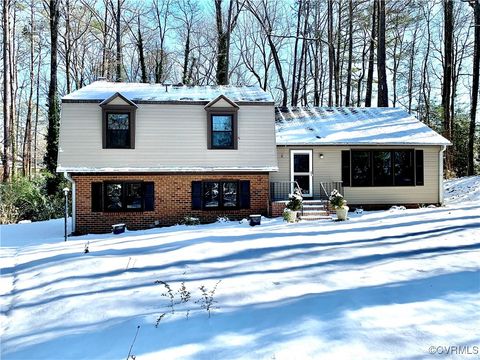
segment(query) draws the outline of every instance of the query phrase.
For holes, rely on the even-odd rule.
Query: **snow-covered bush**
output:
[[[220,223],[225,223],[230,221],[230,219],[226,216],[221,216],[217,217],[217,222]]]
[[[293,193],[289,195],[289,201],[286,206],[286,208],[292,211],[298,211],[302,208],[303,198],[302,194],[300,189],[296,188]]]
[[[187,216],[185,216],[182,222],[182,224],[189,226],[198,225],[200,225],[200,219],[195,217]]]
[[[344,207],[345,205],[346,207],[347,202],[344,198],[342,194],[339,193],[337,189],[334,189],[331,193],[329,199],[330,205],[331,205],[333,209],[339,209]]]

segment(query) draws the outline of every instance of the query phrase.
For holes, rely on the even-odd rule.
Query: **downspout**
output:
[[[63,174],[66,180],[67,179],[72,185],[71,191],[72,201],[72,231],[73,233],[75,232],[75,228],[76,220],[75,222],[76,216],[76,184],[72,177],[65,171]]]
[[[443,178],[443,163],[444,153],[446,149],[446,145],[442,145],[440,150],[439,153],[439,199],[440,206],[444,204],[444,197]]]

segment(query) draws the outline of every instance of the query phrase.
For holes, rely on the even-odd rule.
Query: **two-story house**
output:
[[[257,87],[239,86],[168,86],[157,84],[137,84],[97,81],[62,98],[60,139],[57,171],[62,172],[72,181],[74,226],[77,233],[110,231],[112,224],[123,222],[131,229],[137,229],[178,223],[186,216],[193,216],[205,221],[214,220],[219,216],[241,218],[253,213],[267,214],[269,202],[269,173],[278,170],[275,141],[274,102],[270,95]]]
[[[62,103],[58,168],[72,183],[74,231],[78,233],[107,232],[114,223],[125,223],[131,230],[179,223],[186,216],[198,217],[203,221],[211,221],[222,215],[235,220],[252,214],[279,215],[295,185],[300,187],[306,199],[311,199],[313,208],[326,199],[333,187],[342,191],[351,205],[371,207],[397,205],[439,204],[443,202],[443,152],[450,142],[403,110],[396,108],[326,108],[304,107],[275,108],[273,99],[270,94],[255,86],[169,86],[158,84],[119,83],[97,81],[64,97]]]

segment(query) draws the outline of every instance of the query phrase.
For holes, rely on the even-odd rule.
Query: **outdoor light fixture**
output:
[[[68,210],[68,194],[70,190],[67,186],[63,190],[65,197],[65,207],[64,226],[64,241],[67,241],[67,228]]]
[[[320,159],[323,159],[324,157],[323,153],[319,154]]]

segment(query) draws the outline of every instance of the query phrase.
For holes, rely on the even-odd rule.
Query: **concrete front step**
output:
[[[324,205],[320,205],[320,204],[318,205],[303,205],[303,209],[306,210],[322,210],[326,209],[326,206]]]
[[[325,210],[305,210],[304,208],[303,215],[314,215],[327,216],[330,214]]]
[[[322,220],[331,220],[332,218],[331,216],[325,215],[324,216],[320,215],[303,215],[298,217],[300,218],[298,219],[303,220],[309,221]]]
[[[303,203],[304,204],[319,204],[324,205],[328,202],[325,200],[305,200],[304,198]]]

